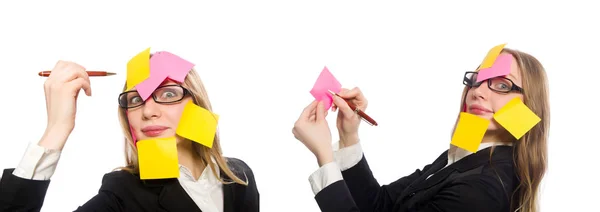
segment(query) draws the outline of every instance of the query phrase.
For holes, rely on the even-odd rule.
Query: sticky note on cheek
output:
[[[320,74],[318,78],[310,92],[315,99],[323,102],[325,110],[328,110],[332,105],[333,99],[332,95],[327,91],[330,90],[336,93],[340,92],[342,87],[340,82],[330,72],[326,66]]]
[[[180,136],[201,144],[210,148],[212,148],[216,132],[219,116],[211,112],[206,109],[194,104],[191,100],[185,105],[184,111],[182,113],[178,126],[176,130],[176,134]]]
[[[494,120],[497,122],[509,132],[517,139],[519,139],[526,133],[533,128],[533,127],[542,120],[538,116],[525,105],[520,98],[514,98],[494,114]]]
[[[162,138],[137,141],[138,158],[140,173],[140,179],[154,179],[179,178],[179,170],[177,149],[175,137],[171,137],[167,138]]]
[[[483,69],[480,70],[477,75],[477,82],[480,82],[487,79],[499,76],[504,76],[509,74],[511,70],[511,65],[513,60],[513,56],[509,54],[504,54],[499,56],[498,56],[495,62],[492,67],[487,68]]]
[[[459,116],[459,120],[452,138],[451,144],[471,152],[476,152],[478,149],[490,123],[490,121],[475,115],[463,112],[461,112]]]

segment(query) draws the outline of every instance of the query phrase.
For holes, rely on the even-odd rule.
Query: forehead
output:
[[[518,85],[522,85],[522,78],[521,71],[519,67],[516,59],[509,53],[503,53],[500,55],[507,55],[511,56],[512,60],[511,58],[510,72],[506,77],[514,81],[514,83]]]

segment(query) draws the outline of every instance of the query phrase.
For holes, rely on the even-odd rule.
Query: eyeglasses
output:
[[[478,72],[466,72],[463,80],[463,84],[470,87],[479,87],[484,81],[488,81],[488,86],[491,90],[502,93],[508,93],[512,91],[516,91],[522,93],[524,92],[523,88],[518,86],[511,80],[505,77],[500,76],[488,79],[480,82],[476,82]]]
[[[189,91],[180,85],[165,85],[157,88],[151,95],[153,99],[156,103],[164,104],[169,103],[173,103],[181,101],[189,92]],[[119,95],[119,107],[129,109],[141,106],[146,103],[142,99],[137,91],[134,90],[130,91],[124,92]]]

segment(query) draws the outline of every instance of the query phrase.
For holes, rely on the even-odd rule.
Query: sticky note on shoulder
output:
[[[150,48],[147,49],[141,52],[132,58],[127,64],[127,89],[125,90],[130,90],[138,84],[150,77],[150,62],[149,64],[150,56]]]
[[[316,100],[323,101],[325,110],[327,110],[332,106],[333,100],[333,96],[327,91],[330,90],[336,93],[340,92],[342,87],[341,84],[333,75],[328,69],[327,67],[324,67],[313,87],[310,92]]]
[[[521,99],[517,97],[508,102],[508,103],[495,113],[494,116],[495,121],[497,122],[509,132],[517,139],[519,139],[532,128],[542,120],[523,103]]]
[[[170,137],[168,138],[162,138],[143,140],[137,141],[138,157],[140,172],[140,179],[154,179],[179,178],[179,171],[176,137]]]
[[[463,112],[461,112],[459,116],[459,120],[452,138],[451,144],[466,150],[470,152],[477,152],[478,149],[490,123],[490,121],[475,115]]]
[[[504,44],[502,44],[495,46],[488,51],[488,53],[480,65],[480,66],[478,69],[478,70],[487,68],[492,67],[496,59],[504,48],[506,44],[505,42]]]
[[[219,116],[211,112],[206,109],[194,104],[193,101],[190,100],[185,106],[179,122],[178,126],[176,130],[176,134],[180,136],[201,144],[210,148],[212,148],[216,132]]]

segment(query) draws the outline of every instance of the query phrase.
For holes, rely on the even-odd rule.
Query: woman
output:
[[[119,97],[119,116],[125,136],[125,151],[127,166],[120,170],[109,173],[104,176],[99,193],[86,203],[79,207],[77,211],[177,211],[232,212],[236,211],[253,212],[259,211],[259,195],[252,170],[240,159],[222,157],[218,136],[215,136],[213,147],[209,148],[181,137],[177,136],[177,147],[180,177],[168,179],[140,180],[137,150],[132,133],[138,141],[155,137],[174,137],[184,107],[188,101],[211,111],[211,107],[207,94],[197,73],[192,68],[182,84],[168,79],[163,82],[146,101],[141,101],[136,91],[124,91]],[[17,169],[8,169],[4,171],[0,186],[0,211],[39,211],[42,206],[45,194],[59,157],[60,152],[74,127],[77,95],[82,88],[91,97],[90,81],[84,67],[74,63],[59,61],[45,83],[45,88],[48,116],[48,125],[44,135],[37,145],[30,145]],[[163,126],[160,130],[148,131],[148,126]]]
[[[321,103],[314,102],[304,109],[293,130],[295,137],[306,145],[317,158],[320,168],[309,177],[317,201],[322,211],[377,211],[381,212],[414,211],[487,211],[513,211],[536,212],[538,189],[545,172],[547,160],[546,146],[549,124],[548,88],[545,71],[540,62],[529,54],[505,48],[501,54],[512,56],[510,75],[492,78],[475,84],[473,72],[468,72],[465,76],[465,88],[462,96],[461,111],[473,114],[491,121],[478,151],[471,154],[452,145],[432,163],[417,171],[390,184],[380,186],[372,174],[359,142],[358,131],[360,120],[341,97],[333,97],[338,110],[337,126],[340,134],[339,151],[332,152],[330,131],[325,120],[326,112]],[[520,97],[529,108],[542,120],[518,140],[510,134],[500,125],[493,121],[493,113],[515,97]],[[351,101],[364,111],[368,102],[358,88],[340,91],[340,96]]]

